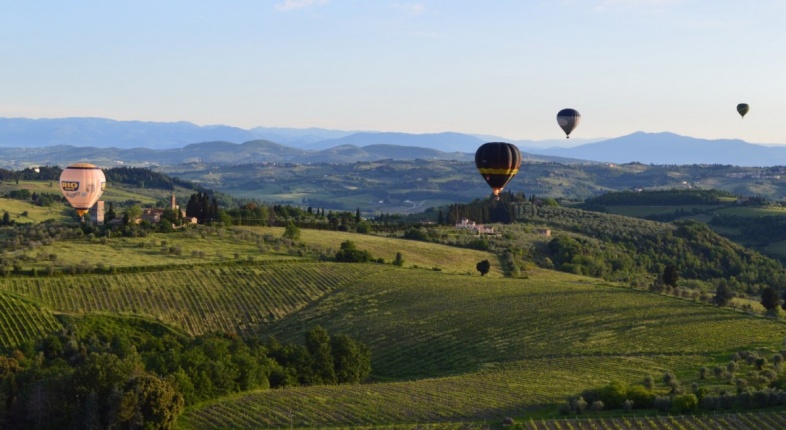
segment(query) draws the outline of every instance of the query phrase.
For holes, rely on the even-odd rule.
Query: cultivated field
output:
[[[627,288],[584,277],[540,269],[527,271],[527,278],[503,278],[493,254],[428,243],[357,234],[303,230],[301,242],[311,247],[336,250],[345,239],[390,262],[398,251],[404,255],[405,268],[384,264],[358,264],[319,262],[297,256],[297,247],[279,242],[283,229],[247,228],[237,232],[205,230],[205,234],[153,236],[130,239],[111,239],[105,244],[85,238],[41,247],[35,252],[57,252],[59,262],[72,256],[97,254],[97,263],[126,258],[114,273],[49,276],[13,276],[0,278],[0,338],[6,348],[60,329],[56,315],[85,316],[120,315],[158,321],[190,335],[223,332],[302,343],[305,332],[319,324],[331,333],[346,333],[369,346],[372,353],[371,384],[307,387],[251,392],[190,407],[178,424],[183,429],[236,428],[380,426],[394,428],[411,428],[434,424],[436,428],[482,427],[512,415],[523,428],[727,428],[743,421],[776,428],[783,415],[670,418],[605,418],[595,421],[557,419],[556,407],[568,397],[615,380],[636,384],[647,374],[659,378],[666,370],[674,372],[685,385],[698,381],[698,368],[726,364],[732,352],[755,349],[768,358],[782,348],[786,323],[733,310]],[[491,259],[495,271],[482,278],[473,267],[481,259]],[[224,257],[203,259],[188,252],[193,248],[212,256],[219,251]],[[171,255],[169,247],[182,247],[182,255]],[[277,241],[261,240],[267,234]]]
[[[17,347],[25,341],[37,339],[53,331],[58,330],[61,326],[50,311],[38,305],[6,293],[0,293],[0,347],[7,348]]]
[[[369,251],[374,258],[382,258],[389,263],[394,260],[397,252],[401,252],[405,262],[404,267],[411,267],[416,266],[429,269],[437,268],[444,272],[479,275],[475,267],[477,262],[487,259],[492,263],[491,271],[485,276],[490,277],[503,277],[498,258],[494,254],[487,252],[410,240],[404,240],[373,235],[348,233],[332,231],[301,229],[301,241],[321,248],[330,249],[334,252],[340,248],[340,244],[347,240],[354,241],[359,249]],[[277,237],[281,237],[284,231],[282,227],[241,227],[259,234],[267,234]]]

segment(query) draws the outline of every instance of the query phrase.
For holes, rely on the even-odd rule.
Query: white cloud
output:
[[[392,8],[407,13],[415,15],[423,13],[426,9],[425,5],[421,3],[396,3],[392,4]]]
[[[284,2],[275,4],[275,9],[282,12],[292,10],[306,8],[315,5],[320,5],[327,4],[330,0],[284,0]]]

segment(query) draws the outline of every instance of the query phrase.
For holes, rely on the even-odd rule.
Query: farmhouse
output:
[[[461,230],[468,230],[472,231],[476,234],[494,234],[494,227],[487,227],[482,224],[478,224],[465,218],[455,224],[455,228]]]

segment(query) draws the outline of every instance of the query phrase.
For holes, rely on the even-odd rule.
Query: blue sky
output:
[[[564,136],[555,121],[556,112],[565,107],[577,109],[583,116],[573,138],[615,137],[638,131],[668,131],[701,138],[738,138],[757,143],[786,143],[786,129],[780,120],[786,112],[786,1],[666,0],[429,0],[415,1],[357,0],[186,0],[0,1],[0,117],[50,118],[80,116],[106,117],[119,120],[188,121],[201,125],[224,124],[248,128],[256,126],[391,131],[422,133],[449,131],[495,135],[513,139],[554,139]],[[738,102],[750,103],[751,110],[743,121],[734,110]]]

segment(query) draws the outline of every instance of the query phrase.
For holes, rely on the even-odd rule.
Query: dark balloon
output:
[[[557,121],[559,125],[563,130],[566,134],[566,138],[569,138],[570,133],[579,125],[581,119],[581,115],[577,111],[573,109],[562,109],[557,115]]]
[[[737,112],[741,115],[742,119],[748,113],[749,109],[749,105],[745,103],[741,103],[737,105]]]
[[[494,196],[498,196],[500,192],[518,172],[521,164],[521,155],[519,149],[513,144],[501,142],[489,142],[480,146],[476,152],[475,157],[475,163],[478,170],[488,184],[492,188]]]

